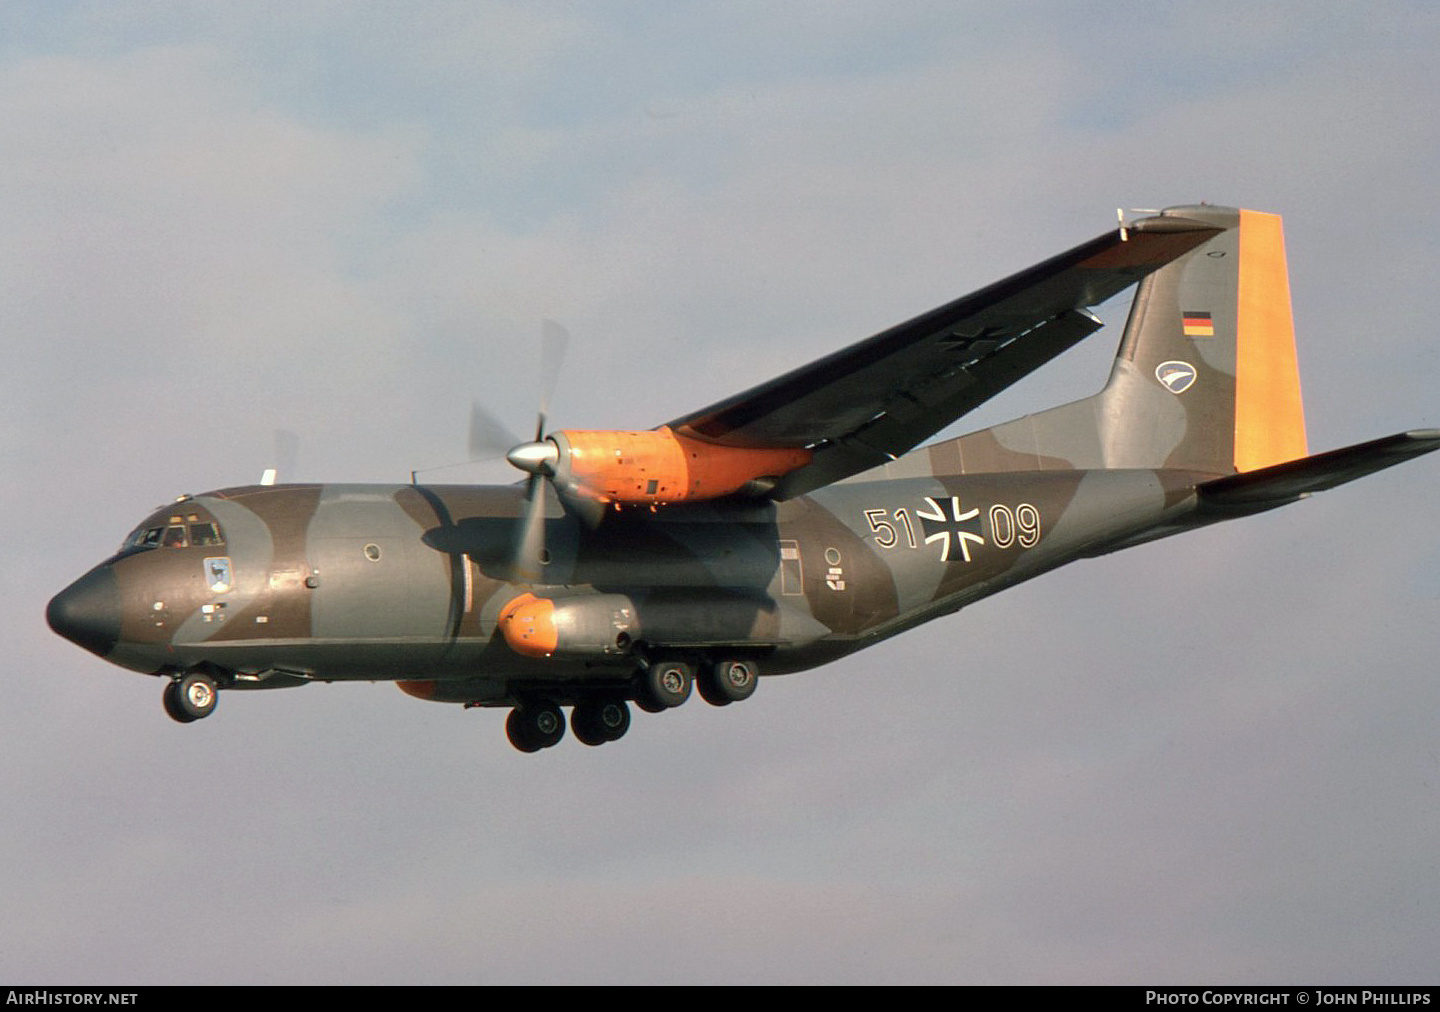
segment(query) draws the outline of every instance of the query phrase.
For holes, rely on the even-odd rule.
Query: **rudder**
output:
[[[1241,210],[1238,299],[1235,441],[1234,470],[1244,473],[1308,455],[1282,224],[1279,215]]]

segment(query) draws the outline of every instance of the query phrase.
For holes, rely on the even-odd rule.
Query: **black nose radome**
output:
[[[111,565],[102,565],[83,576],[53,598],[48,605],[46,619],[52,630],[82,647],[103,657],[110,653],[117,644],[120,635],[121,603],[117,579]]]

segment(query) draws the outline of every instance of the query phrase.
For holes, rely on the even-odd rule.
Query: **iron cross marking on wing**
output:
[[[953,546],[958,545],[960,555],[966,563],[971,561],[969,545],[973,543],[979,545],[986,543],[980,533],[981,525],[978,507],[962,511],[959,496],[948,497],[949,513],[935,498],[926,496],[926,508],[916,510],[916,515],[921,519],[925,543],[941,542],[942,546],[942,561],[951,561]]]

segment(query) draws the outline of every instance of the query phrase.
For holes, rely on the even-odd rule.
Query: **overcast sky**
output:
[[[755,384],[1105,231],[1117,208],[1214,201],[1284,214],[1312,452],[1440,422],[1434,314],[1440,258],[1440,14],[1430,2],[1264,3],[40,3],[0,5],[0,505],[0,631],[10,643],[0,729],[0,981],[31,983],[331,982],[1139,982],[1435,983],[1440,922],[1440,460],[1426,458],[1280,511],[1068,568],[823,669],[764,682],[747,704],[638,717],[623,743],[522,756],[505,741],[502,712],[423,703],[386,684],[335,685],[225,697],[213,719],[181,727],[162,714],[158,682],[110,666],[48,632],[44,602],[112,549],[150,508],[180,493],[253,482],[270,462],[276,427],[300,434],[296,480],[389,481],[462,457],[471,396],[523,430],[534,411],[539,320],[560,319],[574,335],[551,418],[570,427],[649,427]],[[1119,336],[1112,326],[967,420],[976,427],[1098,390]],[[445,473],[444,480],[512,480],[483,466]]]

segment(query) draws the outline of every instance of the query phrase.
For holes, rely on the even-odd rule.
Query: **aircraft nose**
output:
[[[119,639],[121,620],[121,601],[117,578],[111,565],[102,565],[90,571],[54,597],[49,603],[46,614],[47,622],[55,632],[82,647],[104,657],[114,649]]]

